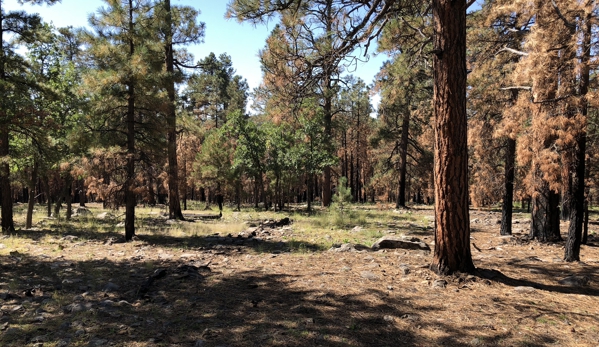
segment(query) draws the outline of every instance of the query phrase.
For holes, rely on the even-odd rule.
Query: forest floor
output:
[[[35,215],[35,227],[0,238],[0,346],[135,346],[139,347],[168,346],[501,346],[599,346],[599,226],[592,224],[590,242],[581,248],[582,263],[563,263],[564,243],[544,244],[527,240],[529,216],[518,212],[514,218],[514,236],[499,237],[499,212],[471,210],[472,250],[478,274],[439,277],[428,269],[433,254],[423,250],[387,249],[372,251],[365,247],[338,246],[349,243],[371,246],[376,239],[386,235],[414,237],[434,248],[432,208],[421,205],[398,211],[381,205],[354,206],[343,214],[320,211],[315,214],[260,212],[248,209],[241,212],[225,211],[222,219],[202,220],[198,216],[215,211],[185,211],[191,222],[166,221],[161,209],[139,208],[135,241],[123,243],[122,212],[102,211],[99,205],[90,204],[70,221],[44,218],[42,205]],[[23,225],[23,205],[16,207],[18,225]],[[292,219],[289,226],[275,223],[285,217]],[[562,223],[563,237],[568,226]]]

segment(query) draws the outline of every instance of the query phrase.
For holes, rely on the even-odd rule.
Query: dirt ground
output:
[[[513,237],[499,237],[499,212],[471,211],[473,256],[478,275],[462,275],[440,278],[427,269],[433,255],[423,250],[385,249],[374,251],[323,246],[324,242],[361,240],[356,235],[358,227],[345,230],[322,229],[320,238],[305,232],[306,221],[279,226],[263,222],[259,213],[227,213],[219,220],[174,223],[159,218],[145,219],[144,227],[133,242],[123,244],[119,227],[108,227],[116,221],[95,218],[99,211],[92,209],[91,216],[68,223],[41,218],[34,229],[3,236],[0,243],[0,346],[187,346],[507,346],[599,346],[599,240],[592,236],[588,245],[582,246],[580,263],[563,263],[563,243],[543,244],[526,240],[528,220],[526,215],[515,215]],[[412,218],[388,220],[390,214],[375,215],[364,227],[373,235],[405,235],[417,238],[433,247],[431,209],[409,211]]]

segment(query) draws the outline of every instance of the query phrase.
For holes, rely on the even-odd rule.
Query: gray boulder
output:
[[[431,251],[430,247],[425,243],[416,238],[408,238],[389,236],[383,236],[372,245],[372,250],[387,249],[399,249],[418,250]]]

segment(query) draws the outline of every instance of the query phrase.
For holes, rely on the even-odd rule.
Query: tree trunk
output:
[[[66,191],[65,199],[66,207],[66,220],[71,220],[72,214],[72,189],[73,181],[72,177],[70,173],[67,173],[67,176],[65,177]]]
[[[13,218],[13,204],[11,191],[10,174],[10,167],[7,160],[9,155],[9,133],[7,125],[0,125],[0,136],[0,190],[2,191],[1,216],[2,217],[1,226],[2,232],[14,232],[15,230]]]
[[[504,191],[502,209],[502,214],[500,235],[512,235],[513,194],[515,171],[516,140],[509,137],[506,141],[505,166],[504,187]]]
[[[408,110],[404,116],[402,123],[402,133],[400,147],[400,155],[399,178],[399,187],[397,199],[396,208],[402,207],[406,207],[406,186],[407,156],[409,133],[410,114]]]
[[[540,187],[536,188],[536,196],[532,198],[532,212],[530,238],[539,240],[541,242],[555,242],[561,240],[559,228],[560,221],[559,208],[560,199],[558,194],[550,189],[548,183],[543,180]]]
[[[50,185],[50,181],[47,175],[44,179],[45,192],[47,200],[47,217],[51,217],[52,215],[52,201]]]
[[[577,139],[577,144],[574,157],[572,191],[571,199],[572,199],[569,230],[565,250],[564,260],[569,262],[576,261],[580,261],[580,246],[583,241],[583,229],[585,218],[585,184],[586,162],[586,144],[587,140],[586,129],[586,124],[581,124],[582,130]],[[584,36],[582,49],[583,55],[581,61],[582,69],[580,79],[580,101],[579,110],[582,116],[586,118],[588,111],[588,105],[586,95],[588,91],[590,79],[590,70],[589,68],[591,36],[592,32],[591,18],[587,17],[585,20]]]
[[[323,85],[323,96],[324,104],[323,108],[324,114],[324,122],[325,142],[326,150],[332,153],[332,115],[333,117],[332,106],[333,98],[335,93],[332,87],[332,77],[335,67],[330,64],[332,63],[325,63],[323,67],[324,76]],[[331,203],[331,170],[330,166],[326,166],[323,171],[322,194],[322,207],[328,207]],[[335,19],[332,13],[332,0],[326,0],[326,16],[327,20],[326,27],[327,33],[331,33],[332,28],[332,24]],[[330,51],[330,54],[334,54],[330,34],[327,34],[327,39],[325,43]]]
[[[178,167],[177,160],[177,149],[176,140],[177,136],[176,129],[175,90],[174,71],[174,64],[172,38],[172,17],[170,0],[164,0],[165,11],[167,12],[165,56],[166,71],[169,79],[166,86],[168,97],[167,113],[166,117],[167,123],[167,137],[168,175],[169,197],[169,219],[173,219],[184,220],[180,205]]]
[[[130,242],[135,234],[135,210],[136,200],[134,191],[135,169],[135,100],[134,87],[133,83],[129,83],[128,88],[128,103],[126,119],[127,129],[127,179],[125,183],[125,203],[126,207],[125,218],[125,240]],[[132,0],[129,0],[129,29],[133,33],[133,5]],[[131,39],[129,42],[129,55],[131,59],[135,51],[134,44]]]
[[[435,158],[434,174],[435,192],[435,244],[434,257],[430,269],[439,274],[448,274],[456,272],[473,272],[475,268],[472,259],[470,247],[470,231],[468,201],[468,166],[466,100],[466,0],[433,0],[434,44],[434,91],[433,100],[435,116],[434,124],[435,132],[435,144],[434,148]]]
[[[589,205],[588,201],[585,201],[584,208],[584,218],[583,233],[582,237],[581,244],[586,245],[588,241],[588,234],[589,214]]]
[[[82,179],[81,178],[78,182],[79,188],[78,192],[79,194],[79,206],[84,207],[85,207],[86,200],[86,196],[84,180]]]
[[[38,160],[34,157],[33,170],[32,168],[31,180],[29,183],[30,192],[28,202],[27,214],[26,219],[26,224],[25,228],[29,230],[32,226],[32,220],[33,212],[35,204],[35,199],[36,183],[38,180]]]

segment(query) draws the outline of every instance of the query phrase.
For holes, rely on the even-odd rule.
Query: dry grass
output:
[[[334,214],[320,212],[312,215],[296,212],[290,215],[294,223],[290,226],[257,233],[262,241],[240,243],[236,235],[262,220],[280,218],[286,215],[249,210],[241,212],[226,211],[220,221],[168,224],[157,215],[158,209],[139,209],[138,239],[130,243],[118,243],[123,228],[116,226],[120,220],[97,220],[98,206],[92,206],[93,216],[76,219],[70,222],[44,219],[42,214],[36,214],[37,229],[17,233],[0,240],[0,261],[2,277],[0,281],[0,345],[7,346],[126,346],[438,346],[599,346],[599,279],[596,274],[599,266],[599,249],[594,245],[582,246],[582,263],[562,263],[563,244],[544,245],[523,240],[518,232],[512,239],[498,237],[497,212],[473,211],[473,255],[477,268],[501,272],[482,271],[482,276],[461,275],[441,278],[447,282],[446,288],[432,288],[439,278],[428,270],[431,254],[400,250],[340,253],[326,251],[333,244],[347,242],[370,244],[382,234],[411,234],[430,244],[432,240],[432,210],[425,209],[396,212],[373,207],[354,209],[352,218],[340,223]],[[590,284],[580,288],[561,285],[557,281],[573,273],[590,277]],[[155,272],[165,269],[164,277],[154,279],[143,296],[143,285]],[[526,216],[518,214],[515,230],[526,230]],[[113,291],[103,291],[109,282],[120,287]]]

